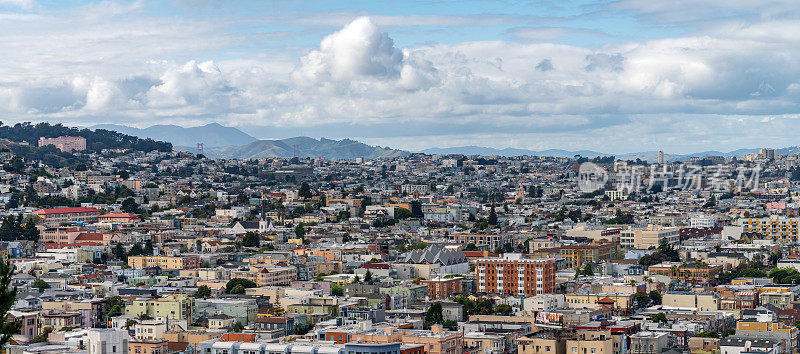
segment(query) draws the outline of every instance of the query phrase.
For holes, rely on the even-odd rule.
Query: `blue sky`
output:
[[[143,127],[155,124],[201,125],[213,122],[235,126],[259,138],[280,138],[298,135],[334,138],[348,137],[375,144],[412,150],[463,145],[541,149],[588,149],[616,153],[655,150],[677,153],[765,146],[779,147],[799,144],[791,133],[800,128],[800,34],[800,6],[795,1],[691,0],[664,2],[629,0],[599,1],[82,1],[0,0],[0,57],[7,59],[0,69],[0,116],[3,122],[48,121],[84,126],[111,123]]]

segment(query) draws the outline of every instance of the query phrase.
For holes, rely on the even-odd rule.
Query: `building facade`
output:
[[[81,151],[86,150],[86,140],[84,137],[80,137],[60,136],[61,137],[52,138],[40,137],[38,142],[38,146],[41,147],[49,145],[53,145],[57,148],[63,152]]]
[[[478,292],[532,296],[540,294],[555,292],[555,282],[556,262],[555,258],[523,258],[521,254],[505,254],[504,258],[483,258],[478,260],[476,266]]]

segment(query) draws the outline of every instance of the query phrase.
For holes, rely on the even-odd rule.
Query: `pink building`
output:
[[[78,137],[60,136],[62,137],[50,138],[40,137],[39,139],[38,146],[41,147],[48,145],[54,145],[60,150],[64,152],[81,151],[86,150],[86,139],[82,137]]]
[[[39,334],[39,329],[38,312],[29,312],[13,310],[8,311],[6,321],[19,321],[21,325],[20,332],[24,337],[25,335],[29,341],[34,337]]]

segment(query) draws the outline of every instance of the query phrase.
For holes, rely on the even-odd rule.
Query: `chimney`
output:
[[[433,334],[439,334],[443,333],[443,327],[440,325],[434,325],[430,327]]]

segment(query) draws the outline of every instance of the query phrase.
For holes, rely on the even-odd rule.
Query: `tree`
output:
[[[420,202],[415,200],[410,203],[412,215],[416,218],[420,218],[424,217],[424,213],[423,213],[421,204]]]
[[[464,251],[476,251],[478,250],[477,246],[473,243],[469,243],[464,249]]]
[[[126,320],[124,327],[126,330],[130,330],[130,328],[134,326],[134,325],[138,323],[136,320],[130,318]]]
[[[114,296],[106,298],[106,307],[105,305],[106,310],[105,317],[109,318],[119,316],[123,314],[125,306],[125,301],[119,296]]]
[[[51,288],[50,284],[43,280],[39,278],[38,277],[30,287],[35,288],[39,290],[39,292],[42,292],[47,289]]]
[[[136,242],[132,248],[128,251],[128,256],[137,256],[142,255],[144,254],[144,250],[140,242]]]
[[[762,270],[757,269],[753,268],[747,268],[742,270],[741,270],[738,275],[739,277],[754,278],[760,278],[767,277],[767,273]]]
[[[245,293],[245,289],[243,285],[242,284],[238,284],[234,286],[230,291],[231,294],[243,294]]]
[[[242,246],[247,247],[259,247],[260,245],[260,237],[252,231],[248,231],[244,236],[242,240]]]
[[[297,225],[294,230],[297,237],[298,238],[304,238],[306,231],[303,224],[301,223]]]
[[[634,294],[634,299],[635,303],[639,306],[645,306],[649,303],[650,299],[650,298],[646,293],[642,291],[639,291]]]
[[[666,317],[665,313],[661,312],[653,315],[652,314],[651,320],[656,323],[667,323],[668,321],[667,317]]]
[[[331,295],[336,296],[344,296],[344,289],[341,285],[337,284],[333,284],[331,287]]]
[[[127,262],[127,256],[125,252],[124,248],[121,243],[117,243],[114,248],[112,252],[118,259],[124,261],[122,262]]]
[[[36,225],[35,221],[32,219],[28,219],[26,223],[22,232],[24,239],[33,241],[38,242],[39,240],[40,232]]]
[[[443,327],[451,331],[457,331],[458,329],[458,323],[455,321],[451,320],[447,320],[443,322]]]
[[[14,275],[14,271],[15,267],[6,259],[0,259],[0,318],[6,319],[8,311],[10,310],[16,300],[17,290],[15,286],[11,287],[11,281]],[[9,341],[13,335],[19,333],[21,327],[21,323],[17,321],[10,321],[6,320],[0,327],[0,350],[2,350]]]
[[[243,289],[257,287],[256,283],[250,280],[241,278],[234,278],[232,279],[226,283],[226,291],[232,294],[232,290],[238,285],[242,285],[242,293],[244,293]]]
[[[781,284],[800,284],[800,272],[793,268],[773,268],[769,273],[769,277],[772,278],[774,283]]]
[[[305,199],[309,199],[313,197],[313,195],[309,185],[307,182],[302,182],[301,186],[298,192],[298,196]]]
[[[403,208],[397,208],[394,213],[394,215],[395,219],[402,220],[407,219],[413,217],[413,216],[412,212],[407,209]]]
[[[147,241],[146,239],[145,245],[143,251],[144,254],[149,256],[154,254],[154,249],[153,245],[152,240],[148,239]]]
[[[441,324],[444,322],[443,317],[443,309],[440,303],[436,302],[430,307],[426,313],[425,318],[424,325],[429,328],[433,324]]]
[[[498,220],[497,219],[497,215],[495,211],[495,207],[493,205],[490,210],[489,217],[488,215],[487,221],[489,225],[497,225]]]
[[[716,206],[716,200],[714,196],[713,195],[709,198],[708,202],[703,205],[704,208],[712,208]]]
[[[662,297],[661,293],[656,290],[652,290],[649,294],[650,301],[652,301],[652,303],[656,305],[660,305],[662,302]]]
[[[244,329],[244,325],[240,322],[237,321],[233,326],[232,330],[234,331],[232,332],[240,332]]]
[[[125,211],[127,213],[138,213],[139,211],[139,206],[136,202],[134,198],[130,197],[129,197],[122,202],[121,206],[121,210]]]
[[[513,309],[510,305],[506,304],[500,304],[495,307],[495,313],[506,316],[512,315]]]
[[[373,282],[372,281],[372,274],[370,270],[367,270],[364,276],[364,282],[369,283]]]
[[[716,331],[712,330],[705,330],[696,335],[698,336],[696,337],[707,338],[717,338],[720,336],[719,335]]]
[[[680,253],[676,250],[670,244],[663,240],[662,240],[657,250],[652,254],[643,256],[639,261],[639,265],[648,266],[661,263],[665,261],[677,262],[681,261]]]
[[[31,343],[43,343],[48,341],[48,338],[49,334],[53,332],[53,328],[48,326],[48,327],[43,328],[42,332],[41,334],[34,337],[31,341]]]
[[[583,273],[583,275],[588,276],[593,276],[594,274],[593,270],[590,264],[587,263],[584,268]]]
[[[208,286],[204,285],[201,285],[198,289],[194,296],[197,298],[207,298],[211,296],[211,290]]]

